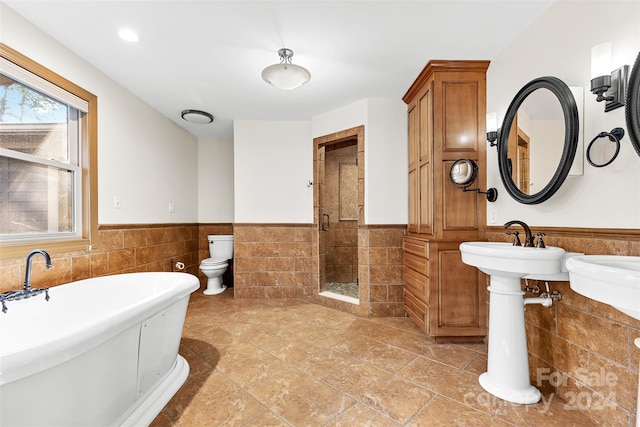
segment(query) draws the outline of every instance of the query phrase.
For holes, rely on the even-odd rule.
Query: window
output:
[[[0,257],[21,256],[37,246],[49,250],[65,250],[88,249],[97,237],[96,132],[97,100],[95,96],[23,56],[5,45],[0,44]]]

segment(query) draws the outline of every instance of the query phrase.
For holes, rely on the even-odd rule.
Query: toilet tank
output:
[[[216,259],[233,259],[233,235],[208,235],[210,257]]]

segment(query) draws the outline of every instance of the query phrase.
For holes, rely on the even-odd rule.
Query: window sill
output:
[[[89,251],[90,245],[90,241],[87,239],[72,239],[74,240],[40,241],[13,243],[0,244],[0,259],[22,257],[26,257],[31,250],[38,249],[42,249],[51,254],[63,252],[84,251]]]

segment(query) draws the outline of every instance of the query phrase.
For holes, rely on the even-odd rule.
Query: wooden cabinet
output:
[[[480,239],[485,221],[486,198],[473,192],[464,192],[450,184],[449,173],[452,164],[460,158],[473,159],[479,166],[478,184],[485,183],[486,132],[485,128],[486,102],[486,71],[489,61],[430,61],[403,97],[408,107],[409,165],[409,224],[403,247],[404,265],[404,291],[405,311],[426,333],[443,341],[481,340],[486,334],[486,290],[484,276],[475,268],[462,263],[458,247],[461,242]]]

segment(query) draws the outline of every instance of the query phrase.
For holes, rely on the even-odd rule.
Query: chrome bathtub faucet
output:
[[[36,289],[31,289],[31,264],[33,256],[40,253],[45,259],[45,266],[47,269],[52,268],[51,259],[48,253],[41,249],[31,251],[28,255],[27,254],[25,272],[25,279],[22,290],[12,290],[0,294],[0,301],[3,313],[7,312],[6,302],[8,301],[26,299],[40,294],[45,292],[45,301],[50,299],[48,291],[49,287],[45,287]]]

